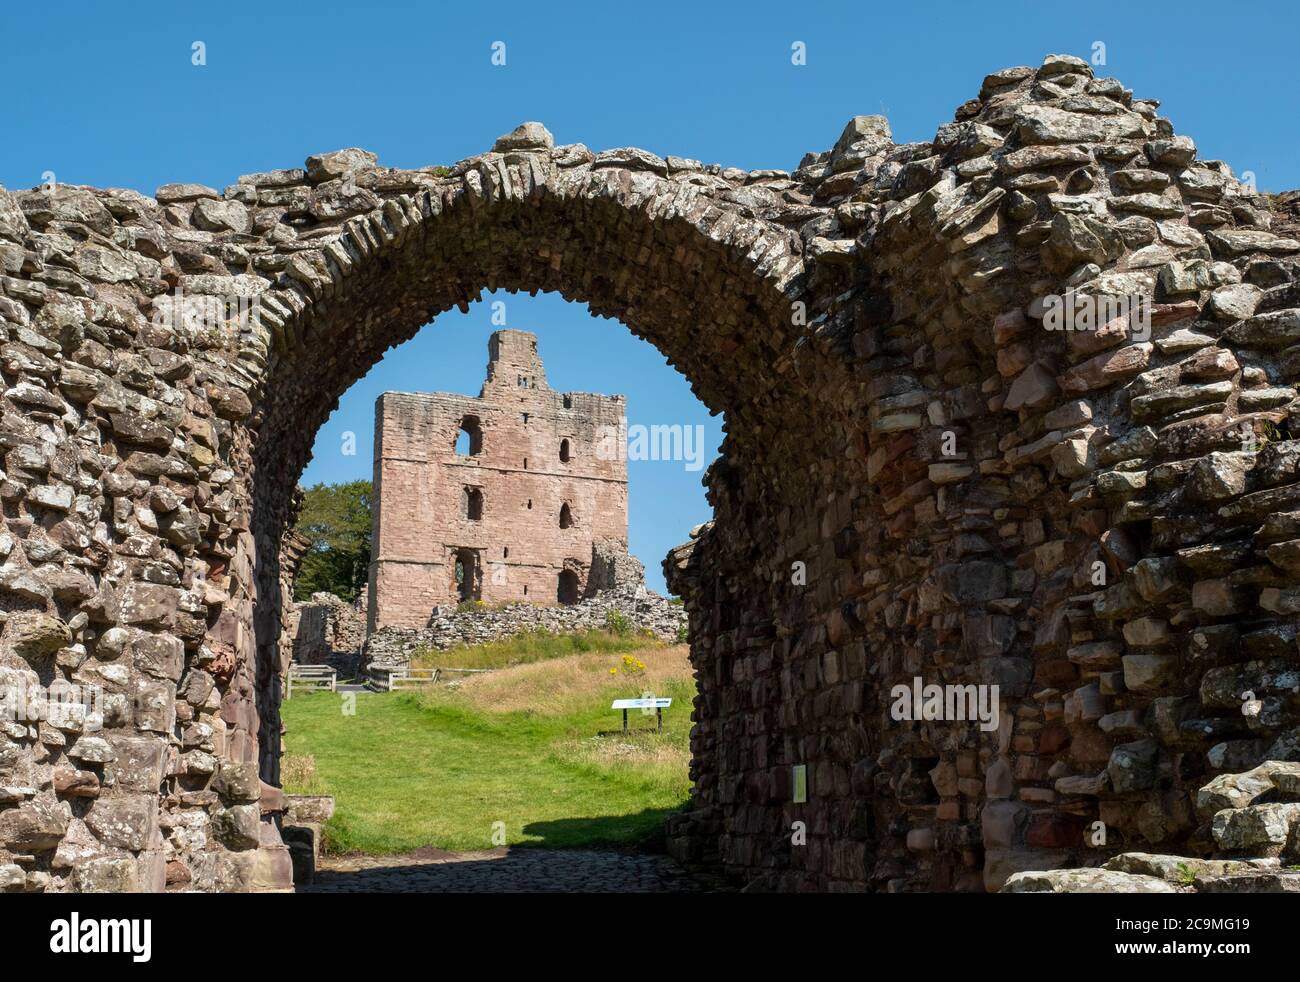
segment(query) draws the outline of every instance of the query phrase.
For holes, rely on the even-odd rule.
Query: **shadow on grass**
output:
[[[702,879],[684,871],[664,857],[609,850],[545,850],[512,848],[466,855],[418,852],[356,867],[340,866],[319,870],[311,883],[299,883],[298,893],[409,894],[468,893],[609,893],[712,892],[719,889],[719,881]]]
[[[530,838],[509,843],[508,849],[616,850],[658,854],[666,853],[666,824],[669,817],[681,810],[679,806],[670,808],[647,808],[635,813],[532,821],[523,825],[521,831]],[[338,847],[340,842],[354,842],[357,837],[349,828],[346,817],[336,813],[326,824],[324,830],[324,851],[334,857],[373,855],[411,856],[431,849],[444,856],[454,855],[458,850],[448,850],[431,846],[423,846],[416,849],[398,849],[375,852],[366,849]],[[489,823],[485,817],[482,824],[486,828]]]
[[[312,885],[299,885],[299,893],[545,893],[697,892],[702,887],[663,858],[666,820],[679,809],[649,808],[637,813],[531,822],[523,826],[523,833],[540,839],[487,850],[462,853],[427,847],[385,857],[356,856],[362,861],[359,868],[321,869]],[[704,884],[704,889],[717,889],[717,884]],[[333,858],[346,864],[348,856]]]
[[[526,835],[540,838],[518,843],[515,848],[624,848],[662,854],[666,848],[665,821],[680,808],[649,808],[637,813],[539,821],[524,824],[523,831]]]

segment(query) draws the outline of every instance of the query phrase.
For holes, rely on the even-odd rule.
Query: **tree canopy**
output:
[[[353,601],[366,587],[370,559],[372,513],[371,509],[372,483],[368,479],[336,484],[316,484],[305,492],[295,530],[312,541],[303,558],[294,591],[296,600],[307,600],[312,593],[323,591],[331,593],[346,601]]]

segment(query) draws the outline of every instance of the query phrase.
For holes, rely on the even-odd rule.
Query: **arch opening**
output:
[[[280,543],[289,517],[292,485],[309,456],[312,436],[344,390],[383,355],[453,305],[465,310],[486,291],[556,292],[568,300],[585,302],[595,316],[613,318],[661,352],[712,414],[727,414],[721,458],[703,474],[716,526],[777,525],[787,499],[803,510],[799,461],[816,461],[820,445],[840,438],[827,431],[839,414],[814,410],[826,387],[807,387],[804,375],[844,370],[820,344],[807,347],[796,357],[794,343],[806,330],[790,321],[790,297],[797,292],[797,247],[786,230],[746,220],[735,226],[712,213],[664,220],[594,186],[572,197],[552,194],[469,207],[459,201],[354,267],[305,305],[281,333],[288,339],[311,337],[310,344],[290,340],[273,356],[259,403],[253,524],[260,541]],[[257,553],[258,604],[254,618],[258,655],[257,707],[264,780],[278,783],[278,687],[274,681],[277,594],[280,578],[278,551],[270,547]],[[453,554],[454,586],[461,600],[478,600],[488,575],[472,542],[465,542]],[[479,456],[492,437],[479,420],[466,418],[455,438],[462,458]],[[712,736],[692,733],[693,775],[718,773]],[[734,584],[750,582],[749,595],[764,593],[753,557],[710,560],[735,566]],[[727,536],[698,535],[691,570]],[[525,594],[573,598],[571,577]],[[755,468],[749,462],[780,457],[779,466]],[[508,377],[512,388],[522,392],[522,373]],[[822,432],[812,440],[800,431]],[[729,541],[749,541],[743,532]]]

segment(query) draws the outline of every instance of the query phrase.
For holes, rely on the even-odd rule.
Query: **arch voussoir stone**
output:
[[[882,117],[855,117],[830,150],[807,155],[795,171],[744,171],[625,147],[594,153],[529,123],[452,168],[392,169],[357,148],[310,157],[304,167],[244,176],[225,190],[175,183],[154,194],[66,186],[0,193],[0,616],[0,687],[41,692],[58,683],[100,696],[95,706],[0,721],[0,888],[21,891],[287,889],[289,862],[278,835],[282,600],[289,584],[279,556],[315,432],[352,381],[443,310],[466,309],[487,290],[562,292],[653,343],[726,421],[726,442],[705,478],[714,517],[664,563],[689,612],[696,675],[690,805],[668,825],[672,853],[769,889],[995,890],[1016,870],[1095,864],[1124,847],[1206,852],[1208,819],[1196,811],[1195,790],[1213,774],[1300,756],[1300,710],[1291,684],[1300,616],[1300,477],[1295,382],[1300,366],[1300,240],[1294,196],[1261,196],[1174,131],[1150,103],[1065,55],[994,74],[927,143],[895,144]],[[997,719],[908,718],[899,702],[915,683],[997,687]],[[799,766],[809,799],[792,800]]]

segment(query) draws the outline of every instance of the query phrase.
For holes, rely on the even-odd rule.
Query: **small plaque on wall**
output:
[[[801,765],[792,766],[792,802],[797,803],[807,803],[807,774],[806,765]]]

